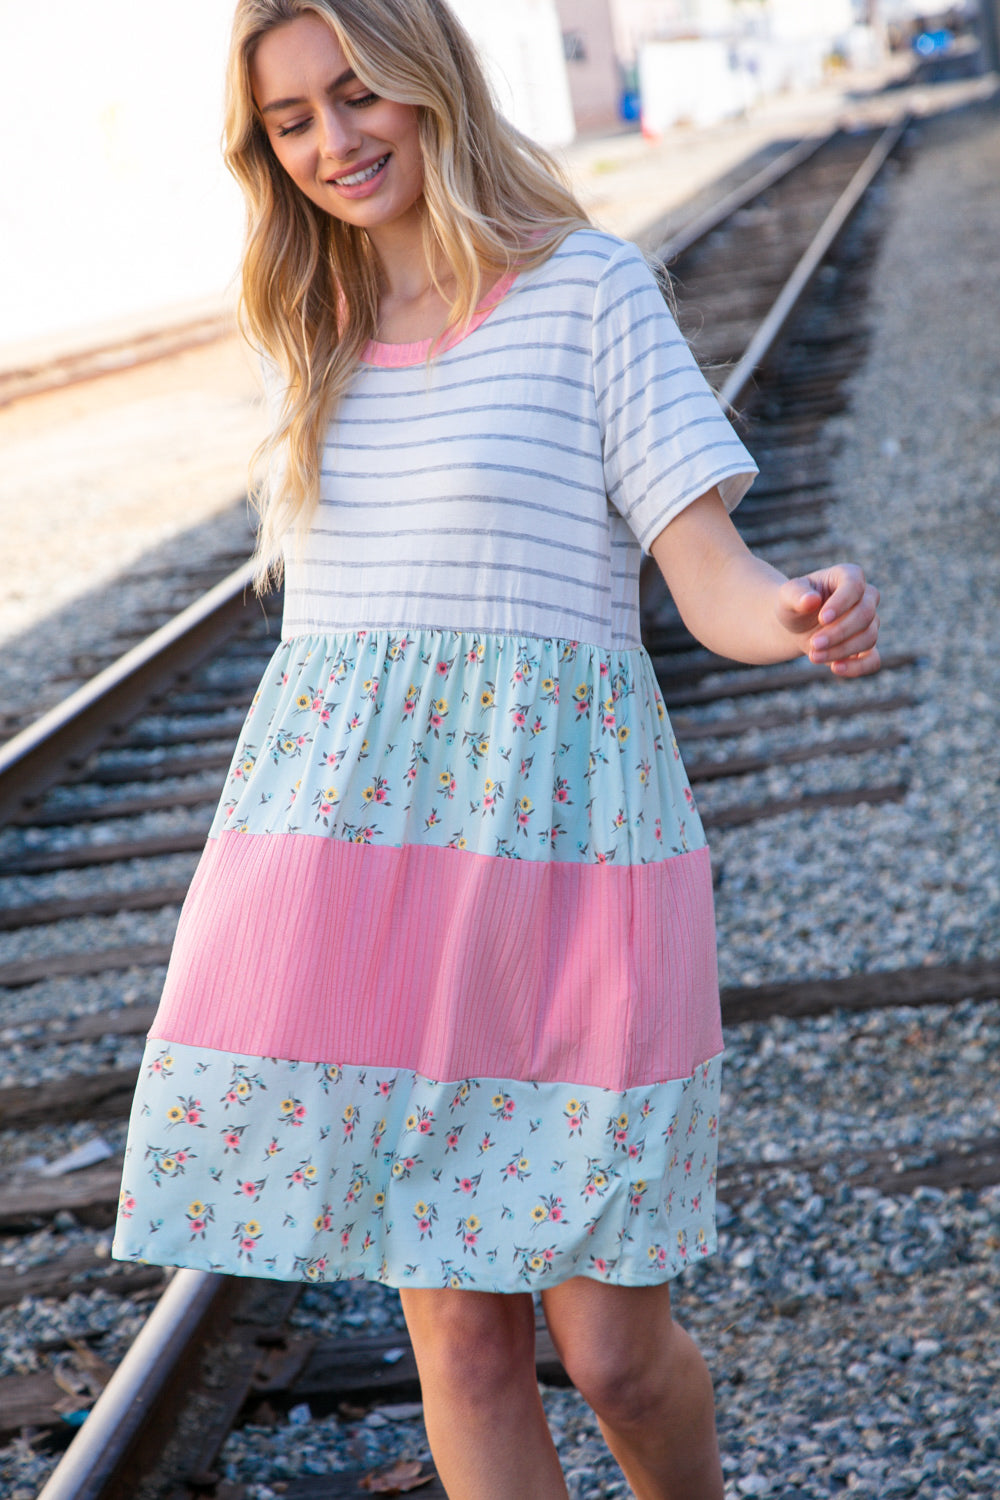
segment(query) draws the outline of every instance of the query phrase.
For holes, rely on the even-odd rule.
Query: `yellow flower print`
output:
[[[324,800],[332,803],[337,801],[339,796],[338,791],[335,787],[329,787],[323,791]]]
[[[626,726],[619,726],[617,733],[617,737],[620,744],[624,744],[630,736],[630,729]]]
[[[484,783],[484,792],[487,794],[491,793],[494,789],[495,783],[490,779],[488,777]]]
[[[304,1168],[304,1175],[306,1179],[311,1180],[315,1179],[317,1175],[317,1168],[311,1164]]]
[[[378,1208],[384,1207],[386,1196],[384,1192],[380,1191],[374,1195],[374,1206]]]
[[[286,1098],[280,1102],[280,1110],[282,1114],[291,1114],[295,1107],[295,1100],[291,1098]]]
[[[324,1223],[323,1216],[319,1215],[314,1220],[314,1230],[318,1232],[323,1228]]]
[[[170,1068],[174,1065],[174,1060],[173,1056],[168,1054],[162,1058],[162,1065],[164,1069]]]
[[[615,1123],[618,1129],[628,1129],[629,1117],[627,1113],[621,1113],[616,1119]]]
[[[391,1171],[393,1176],[396,1177],[402,1176],[405,1169],[402,1162],[397,1161],[392,1164]]]
[[[184,1111],[180,1106],[176,1105],[167,1110],[167,1119],[172,1123],[178,1122],[184,1118]]]
[[[488,690],[484,690],[481,694],[480,703],[483,708],[492,707],[495,700],[493,691]]]
[[[531,811],[533,807],[533,803],[531,797],[523,796],[519,801],[518,806],[522,812],[527,813]]]
[[[244,1098],[248,1097],[251,1092],[251,1086],[248,1080],[242,1079],[237,1083],[235,1091],[239,1097]]]
[[[550,678],[545,678],[541,684],[541,689],[543,693],[551,693],[554,689],[554,680]]]
[[[471,1233],[478,1231],[481,1226],[481,1221],[477,1215],[473,1214],[467,1217],[464,1221],[464,1228]]]
[[[614,704],[614,698],[610,696],[604,700],[604,705],[605,712],[609,713],[613,712]]]
[[[296,706],[301,709],[306,709],[310,707],[311,701],[310,697],[307,695],[299,695],[296,700]]]
[[[348,1121],[355,1117],[356,1110],[356,1106],[352,1104],[348,1104],[344,1109],[342,1117],[344,1121]]]
[[[536,1271],[543,1269],[545,1263],[543,1255],[534,1255],[528,1260],[529,1268]]]
[[[205,1210],[205,1205],[200,1200],[196,1200],[188,1205],[188,1214],[195,1217],[201,1216]]]
[[[435,709],[438,714],[443,715],[448,712],[449,703],[446,698],[441,698],[435,701]]]
[[[586,683],[580,683],[574,691],[574,697],[579,701],[585,700],[588,695],[588,689]]]
[[[461,1279],[457,1274],[453,1274],[450,1278],[449,1285],[452,1289],[459,1289],[461,1286]]]
[[[607,1185],[607,1179],[604,1173],[596,1173],[593,1178],[594,1185],[599,1189]]]
[[[531,1212],[531,1218],[536,1223],[542,1223],[548,1216],[548,1212],[543,1205],[540,1204],[535,1206]]]
[[[451,771],[446,771],[439,774],[439,783],[442,785],[449,785],[452,779]]]
[[[415,1130],[417,1127],[419,1122],[416,1114],[411,1113],[407,1118],[405,1124],[405,1128],[408,1130]]]
[[[580,1109],[580,1102],[574,1098],[567,1102],[565,1108],[565,1112],[574,1115],[578,1114]]]
[[[502,1108],[505,1102],[504,1096],[501,1093],[493,1096],[491,1103],[493,1108]]]
[[[295,741],[289,737],[281,741],[281,748],[287,753],[291,753],[296,747]]]
[[[362,795],[364,801],[371,802],[374,798],[374,787],[370,785],[364,789]]]
[[[489,747],[489,743],[488,739],[483,739],[478,742],[477,748],[479,755],[486,755]]]
[[[520,1171],[527,1171],[530,1165],[529,1159],[525,1157],[521,1157],[517,1164]]]
[[[167,1173],[172,1173],[176,1168],[176,1160],[172,1157],[163,1157],[160,1163],[161,1170]]]
[[[262,1232],[261,1226],[259,1222],[255,1220],[250,1220],[245,1223],[244,1228],[247,1235],[253,1237],[259,1237]]]
[[[425,1217],[428,1212],[428,1205],[421,1200],[415,1204],[413,1210],[414,1216],[421,1218]]]

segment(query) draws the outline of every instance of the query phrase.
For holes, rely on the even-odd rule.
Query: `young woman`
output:
[[[254,701],[184,914],[133,1111],[115,1255],[305,1281],[362,1275],[399,1287],[420,1370],[430,1446],[452,1500],[550,1500],[567,1495],[534,1380],[534,1301],[537,1290],[557,1349],[641,1500],[719,1500],[723,1492],[709,1373],[670,1314],[669,1278],[713,1248],[720,1035],[708,851],[653,674],[638,637],[637,579],[642,547],[654,554],[688,627],[714,651],[753,663],[807,656],[847,678],[877,670],[877,596],[856,566],[840,565],[789,581],[747,552],[728,518],[755,471],[681,341],[652,274],[634,247],[593,229],[542,153],[497,115],[470,43],[442,0],[239,0],[229,76],[227,159],[247,195],[249,222],[243,281],[246,328],[268,363],[275,415],[259,554],[262,574],[285,562],[284,635]]]

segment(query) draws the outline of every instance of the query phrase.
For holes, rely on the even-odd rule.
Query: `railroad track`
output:
[[[16,1167],[0,1177],[0,1235],[45,1237],[62,1223],[63,1254],[42,1253],[31,1272],[0,1271],[0,1308],[21,1298],[150,1299],[164,1287],[160,1269],[108,1262],[107,1235],[118,1193],[120,1144],[142,1038],[151,1018],[178,906],[204,838],[245,705],[277,640],[280,599],[247,603],[247,570],[242,567],[0,751],[0,987],[8,992],[8,1081],[22,1056],[51,1057],[50,1078],[30,1088],[10,1081],[0,1087],[0,1125]],[[842,406],[841,386],[864,353],[863,297],[878,224],[865,196],[902,136],[902,122],[879,138],[836,135],[802,144],[664,247],[678,281],[682,324],[748,433],[763,474],[737,515],[751,545],[790,572],[822,556],[835,502],[825,424]],[[239,1415],[411,1401],[419,1394],[411,1354],[401,1331],[348,1340],[307,1338],[286,1323],[298,1288],[179,1272],[112,1379],[111,1367],[130,1339],[111,1340],[81,1316],[80,1337],[51,1336],[32,1374],[0,1377],[0,1438],[28,1432],[55,1451],[108,1387],[43,1492],[44,1500],[133,1495],[176,1423],[186,1436],[172,1497],[205,1492],[236,1500],[242,1489],[217,1483],[216,1456]],[[746,669],[694,647],[655,576],[643,578],[644,633],[708,827],[731,827],[822,807],[901,799],[905,794],[906,711],[913,705],[912,656],[895,656],[845,704],[843,685],[807,665]],[[722,1000],[727,1023],[997,996],[997,966],[986,965],[727,991]],[[1000,1143],[961,1139],[921,1156],[890,1150],[867,1152],[854,1177],[883,1193],[946,1182],[974,1187],[1000,1181]],[[812,1159],[738,1163],[719,1182],[726,1202],[764,1192],[788,1170],[821,1181],[844,1163],[818,1152]],[[287,1500],[361,1494],[356,1473],[287,1483]],[[548,1382],[563,1378],[541,1332],[538,1370]],[[180,1412],[193,1393],[197,1417]]]

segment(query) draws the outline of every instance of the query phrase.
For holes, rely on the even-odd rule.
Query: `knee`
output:
[[[407,1318],[422,1382],[449,1392],[453,1401],[495,1407],[496,1402],[509,1396],[519,1371],[527,1369],[534,1383],[534,1318],[530,1297],[525,1308],[516,1296],[503,1296],[462,1291],[444,1292],[414,1314],[407,1306]]]
[[[615,1340],[604,1342],[581,1340],[579,1344],[563,1349],[562,1356],[564,1365],[574,1385],[600,1419],[615,1429],[645,1428],[658,1414],[663,1413],[670,1401],[670,1361],[665,1351],[641,1341],[634,1343]]]

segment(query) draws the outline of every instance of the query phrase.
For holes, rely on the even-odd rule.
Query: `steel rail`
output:
[[[725,410],[736,407],[749,389],[755,373],[763,366],[774,349],[789,319],[826,258],[859,207],[865,195],[900,140],[909,122],[909,115],[904,112],[888,125],[831,209],[787,281],[735,367],[731,371],[719,393],[719,400]]]
[[[830,130],[807,137],[781,154],[746,181],[733,189],[721,199],[682,225],[657,247],[654,255],[666,265],[689,251],[721,226],[736,213],[786,177],[841,133],[841,127],[837,126]]]
[[[30,798],[35,798],[54,784],[71,764],[78,764],[107,736],[108,726],[119,715],[123,722],[136,715],[163,688],[211,654],[222,639],[231,634],[235,623],[246,607],[246,596],[254,572],[249,561],[226,577],[172,619],[0,747],[0,827]]]
[[[106,1500],[113,1495],[134,1496],[140,1477],[123,1472],[133,1448],[171,1381],[177,1378],[178,1365],[228,1289],[228,1279],[208,1272],[186,1269],[176,1273],[39,1495],[38,1500]]]

